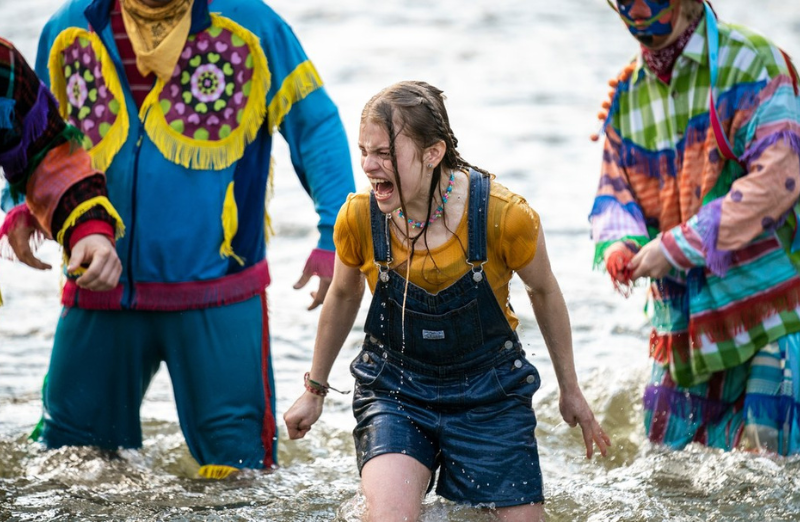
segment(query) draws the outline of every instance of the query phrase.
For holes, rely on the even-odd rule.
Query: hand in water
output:
[[[579,425],[581,429],[586,449],[586,459],[591,458],[594,452],[595,443],[602,456],[606,457],[607,451],[611,444],[610,439],[599,424],[580,390],[570,393],[561,393],[559,400],[560,411],[564,420],[572,427]]]

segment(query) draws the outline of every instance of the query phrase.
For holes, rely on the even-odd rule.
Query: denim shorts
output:
[[[500,350],[470,367],[453,370],[453,366],[434,367],[409,360],[394,352],[365,343],[364,348],[351,365],[351,372],[356,380],[353,409],[357,422],[354,435],[359,472],[372,457],[389,453],[402,453],[413,457],[434,472],[439,469],[436,492],[446,499],[475,506],[488,505],[503,507],[543,502],[542,478],[535,435],[536,418],[532,408],[532,396],[540,385],[540,375],[519,348]]]

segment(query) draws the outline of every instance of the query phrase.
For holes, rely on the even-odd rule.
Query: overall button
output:
[[[507,340],[506,342],[505,340],[504,347],[505,349],[509,349],[513,348],[514,344],[511,340]]]
[[[535,381],[535,377],[532,375],[528,375],[526,379],[526,382],[529,383],[529,384],[534,382]]]
[[[364,363],[368,363],[370,361],[370,357],[369,354],[365,353],[362,356],[362,360]]]
[[[515,368],[521,368],[522,366],[523,365],[521,360],[518,359],[513,362]]]

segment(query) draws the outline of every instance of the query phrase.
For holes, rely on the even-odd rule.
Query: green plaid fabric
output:
[[[691,119],[708,113],[710,75],[708,65],[705,23],[700,23],[675,65],[672,85],[663,84],[645,65],[640,55],[637,59],[636,67],[629,82],[620,84],[614,107],[610,114],[610,123],[622,137],[637,146],[653,152],[676,147]],[[778,72],[789,73],[779,49],[763,37],[745,28],[720,22],[719,79],[714,93],[717,100],[729,89],[739,84],[765,81]],[[737,138],[734,149],[740,155],[744,149],[744,142]],[[721,117],[726,116],[721,108]]]

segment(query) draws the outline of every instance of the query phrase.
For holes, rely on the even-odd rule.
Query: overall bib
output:
[[[356,378],[353,408],[357,423],[354,433],[359,470],[372,458],[385,453],[402,453],[414,458],[433,471],[440,469],[436,493],[455,502],[501,507],[543,502],[541,473],[534,430],[536,422],[531,399],[541,382],[537,369],[527,361],[516,333],[511,328],[482,270],[487,258],[486,234],[490,179],[470,170],[470,193],[468,205],[468,249],[466,262],[473,268],[450,286],[434,295],[406,280],[389,266],[392,262],[386,215],[381,213],[373,195],[371,199],[371,223],[375,262],[379,267],[379,276],[365,326],[366,337],[361,352],[351,364],[351,373]]]

